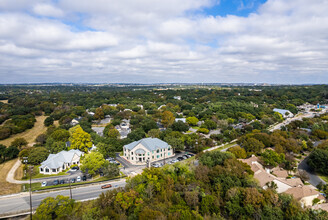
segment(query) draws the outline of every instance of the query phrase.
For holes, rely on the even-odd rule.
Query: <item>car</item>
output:
[[[178,157],[177,160],[180,161],[184,160],[184,158],[182,157]]]
[[[75,171],[79,170],[79,167],[77,166],[74,167],[73,168],[72,166],[71,171]]]
[[[117,185],[113,186],[116,188],[119,186]]]
[[[71,183],[75,183],[76,181],[75,177],[74,179],[73,177],[71,180]]]
[[[58,185],[59,184],[59,180],[54,180],[53,183],[53,185]]]
[[[184,159],[188,159],[188,156],[185,155],[181,157]]]
[[[82,178],[83,181],[86,181],[87,179],[86,175],[85,177],[84,175]]]
[[[42,181],[41,187],[43,187],[47,186],[47,182],[45,180],[43,183]]]
[[[65,182],[65,180],[63,179],[61,180],[60,180],[59,184],[64,184]]]
[[[101,186],[101,189],[111,188],[113,186],[111,184],[108,184]]]
[[[81,181],[81,177],[79,176],[78,175],[76,181],[79,182]]]
[[[180,161],[176,159],[173,159],[172,162],[175,163]]]
[[[191,158],[192,157],[195,155],[190,153],[188,154]]]

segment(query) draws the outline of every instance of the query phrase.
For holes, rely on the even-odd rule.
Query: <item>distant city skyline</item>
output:
[[[144,83],[258,83],[281,84],[322,84],[328,82],[328,2],[324,0],[296,0],[292,1],[280,0],[170,0],[163,1],[155,0],[92,0],[1,0],[0,8],[0,84],[25,83]]]

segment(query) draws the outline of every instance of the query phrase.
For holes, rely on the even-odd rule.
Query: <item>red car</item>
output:
[[[113,186],[111,184],[107,184],[100,187],[103,189],[110,188]]]

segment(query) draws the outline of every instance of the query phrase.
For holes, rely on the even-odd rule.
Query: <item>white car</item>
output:
[[[78,175],[76,181],[79,182],[81,181],[81,177],[79,176]]]
[[[45,181],[41,183],[41,187],[43,187],[47,186],[47,182]]]

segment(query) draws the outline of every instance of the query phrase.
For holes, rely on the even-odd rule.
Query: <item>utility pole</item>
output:
[[[69,179],[69,183],[70,191],[70,199],[72,199],[72,194],[71,183],[71,179]]]
[[[30,166],[29,169],[30,173],[29,171],[30,175],[30,186],[29,190],[30,196],[30,220],[32,220],[32,197],[31,182],[31,178],[33,166]]]

